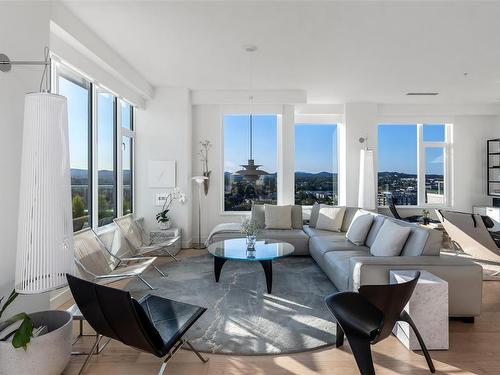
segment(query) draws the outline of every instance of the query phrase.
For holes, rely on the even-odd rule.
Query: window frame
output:
[[[131,166],[131,202],[130,213],[134,213],[135,203],[134,187],[135,171],[134,172],[135,164],[135,115],[136,111],[134,106],[126,100],[119,98],[117,101],[120,106],[120,110],[118,110],[117,123],[121,125],[117,127],[117,136],[116,141],[120,140],[120,156],[117,160],[118,164],[118,195],[120,204],[118,204],[120,216],[123,216],[123,191],[124,187],[123,182],[123,137],[127,137],[130,138],[131,150],[131,158],[130,162]],[[130,107],[130,125],[131,129],[128,129],[122,126],[122,119],[121,102],[127,103]]]
[[[451,173],[452,162],[453,124],[448,122],[433,121],[419,122],[413,123],[407,121],[403,122],[381,122],[377,124],[377,136],[379,125],[390,126],[416,126],[417,158],[417,205],[397,205],[398,208],[448,208],[452,206],[452,190],[453,192]],[[426,185],[426,167],[425,152],[427,148],[443,148],[443,159],[444,200],[444,204],[428,204],[425,199]],[[445,125],[445,137],[444,141],[424,141],[423,133],[424,125],[430,126],[441,125]],[[377,195],[378,193],[378,180],[379,166],[377,161]],[[379,145],[377,139],[377,156],[380,152]],[[387,205],[383,205],[378,208],[387,208]]]
[[[220,132],[219,137],[221,146],[220,149],[220,179],[221,187],[219,190],[220,198],[220,216],[251,216],[251,210],[247,211],[229,211],[225,210],[225,194],[224,165],[225,157],[224,153],[225,149],[224,140],[224,117],[232,115],[250,115],[250,114],[258,116],[262,115],[266,116],[276,116],[277,120],[276,122],[277,140],[276,151],[277,195],[277,205],[280,201],[280,177],[282,173],[279,163],[280,159],[280,145],[279,132],[280,124],[282,124],[282,111],[281,107],[261,105],[263,106],[229,106],[226,108],[222,108],[220,112]]]
[[[83,79],[89,83],[89,120],[91,123],[89,127],[89,143],[88,147],[89,153],[89,199],[92,201],[88,208],[91,210],[90,217],[90,227],[94,230],[101,232],[114,225],[112,223],[98,227],[98,225],[98,148],[97,91],[104,91],[110,94],[113,98],[113,110],[114,116],[113,133],[114,153],[113,158],[115,185],[115,216],[119,217],[123,216],[123,192],[122,163],[123,157],[122,140],[122,136],[131,138],[131,212],[134,212],[136,202],[135,195],[135,143],[136,107],[128,101],[103,85],[61,61],[54,54],[51,74],[53,91],[59,93],[58,79],[61,74],[66,80],[68,75],[74,78],[70,80],[78,84],[78,79]],[[121,115],[121,108],[117,108],[122,100],[130,105],[131,111],[130,115],[131,129],[122,128]]]

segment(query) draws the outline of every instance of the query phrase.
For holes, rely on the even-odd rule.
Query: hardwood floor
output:
[[[347,341],[342,349],[330,348],[289,355],[265,356],[206,355],[211,360],[203,365],[193,353],[181,349],[168,364],[164,374],[181,375],[257,375],[261,374],[272,375],[294,374],[298,375],[321,374],[359,374]],[[446,351],[431,351],[437,374],[500,374],[500,281],[488,281],[483,283],[483,312],[473,325],[456,321],[450,321],[450,349]],[[101,354],[93,358],[85,374],[157,374],[162,362],[159,358],[129,348],[113,340]],[[377,374],[430,374],[423,356],[420,352],[409,352],[394,336],[372,347]],[[84,360],[84,356],[73,356],[64,374],[76,374]],[[93,342],[93,338],[85,338],[74,349],[87,350]],[[183,250],[179,255],[185,258],[194,254],[199,255],[201,251],[191,250]],[[160,264],[171,261],[163,258],[156,261]],[[90,332],[87,326],[86,332]]]

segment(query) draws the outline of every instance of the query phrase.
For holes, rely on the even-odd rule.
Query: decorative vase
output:
[[[170,221],[165,221],[167,222],[160,222],[158,223],[159,227],[161,230],[165,230],[169,229],[171,225]]]
[[[208,178],[203,181],[204,188],[204,192],[206,196],[207,195],[209,190],[210,180],[211,171],[207,171],[209,172],[203,172],[203,176],[207,177]]]
[[[248,250],[255,250],[255,246],[257,238],[256,239],[256,235],[247,235],[246,239],[247,249]]]
[[[65,311],[51,310],[53,311],[45,311],[29,314],[33,322],[34,327],[47,326],[48,333],[37,337],[31,338],[26,351],[21,348],[14,348],[11,342],[0,342],[0,374],[35,374],[46,375],[61,374],[64,370],[70,359],[72,347],[72,318],[71,314]]]

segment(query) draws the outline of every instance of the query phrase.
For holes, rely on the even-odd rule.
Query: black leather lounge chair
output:
[[[367,285],[359,287],[359,293],[353,292],[339,292],[326,297],[325,302],[337,321],[336,347],[343,346],[344,334],[347,338],[359,369],[362,375],[375,375],[370,345],[383,340],[388,337],[397,321],[405,321],[410,325],[416,335],[431,372],[435,372],[434,365],[423,340],[417,328],[407,312],[403,310],[410,299],[421,272],[417,272],[414,279],[406,283],[383,285]]]
[[[79,375],[84,372],[97,346],[103,337],[109,337],[130,346],[161,358],[165,358],[158,374],[163,374],[167,363],[180,348],[185,344],[205,363],[208,359],[203,358],[193,347],[190,342],[183,337],[188,330],[206,310],[205,308],[175,301],[148,294],[138,301],[132,298],[129,292],[93,283],[67,274],[67,280],[76,303],[84,317],[97,334],[97,339],[81,369]]]

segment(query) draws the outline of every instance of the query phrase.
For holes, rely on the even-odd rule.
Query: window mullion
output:
[[[98,227],[98,145],[98,135],[97,112],[97,88],[95,84],[91,84],[92,98],[91,112],[92,124],[91,123],[92,134],[91,143],[92,141],[91,154],[91,175],[92,173],[91,183],[92,195],[91,193],[92,219],[92,227],[95,231]]]
[[[425,148],[423,142],[423,124],[417,124],[417,205],[421,206],[425,205]]]

